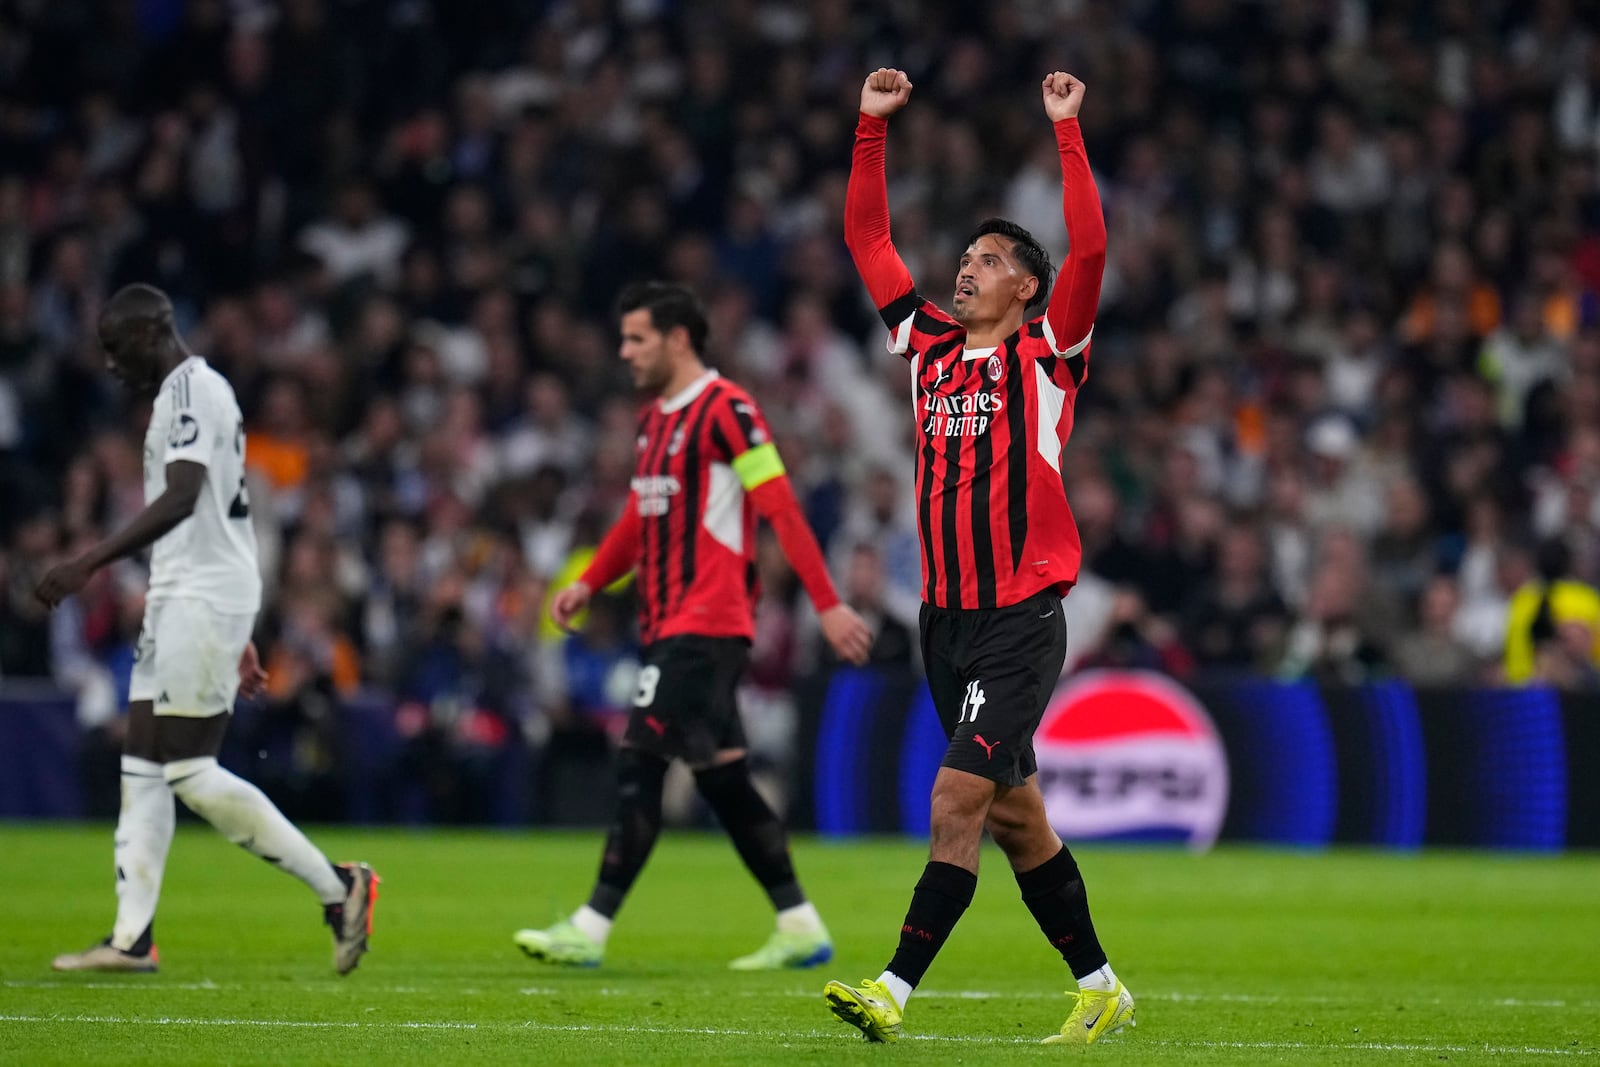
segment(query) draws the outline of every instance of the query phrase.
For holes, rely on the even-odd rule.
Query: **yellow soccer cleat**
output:
[[[775,931],[765,944],[754,952],[736,959],[729,963],[730,969],[741,971],[761,971],[812,967],[828,962],[832,958],[833,950],[827,931],[820,929],[810,933],[800,934]]]
[[[529,957],[544,963],[562,966],[585,967],[598,967],[603,959],[604,947],[590,938],[569,921],[562,921],[544,930],[528,929],[518,930],[512,940]]]
[[[1042,1044],[1063,1044],[1088,1045],[1102,1037],[1128,1027],[1137,1026],[1134,1019],[1135,1003],[1127,988],[1119,981],[1113,991],[1068,991],[1067,996],[1077,998],[1076,1004],[1058,1033],[1044,1039]]]
[[[824,995],[834,1016],[860,1030],[867,1041],[874,1042],[892,1042],[898,1040],[902,1032],[902,1013],[890,991],[878,981],[869,979],[853,988],[838,981],[831,981],[824,987]]]

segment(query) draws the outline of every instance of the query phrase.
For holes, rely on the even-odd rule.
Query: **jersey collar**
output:
[[[699,397],[708,386],[721,375],[714,369],[709,369],[674,396],[659,401],[660,411],[664,414],[670,414],[682,409]]]
[[[165,390],[168,385],[181,373],[193,364],[205,361],[199,354],[190,354],[187,358],[178,364],[162,381],[158,389],[158,393]]]

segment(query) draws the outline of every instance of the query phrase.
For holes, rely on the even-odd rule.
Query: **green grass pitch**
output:
[[[1594,856],[1224,850],[1200,857],[1173,850],[1081,849],[1101,938],[1139,1002],[1138,1027],[1085,1050],[1037,1046],[1065,1017],[1068,973],[1032,924],[998,851],[986,850],[977,899],[909,1006],[905,1041],[870,1047],[828,1014],[819,993],[825,979],[875,976],[889,955],[924,850],[904,840],[797,841],[797,868],[836,936],[837,959],[818,970],[747,976],[727,972],[725,961],[758,945],[770,930],[770,910],[722,837],[667,833],[617,924],[604,967],[586,971],[552,970],[522,958],[508,938],[518,926],[547,924],[582,901],[598,861],[599,834],[317,830],[312,835],[335,859],[367,858],[384,877],[372,953],[347,980],[331,974],[329,940],[308,890],[197,826],[184,826],[174,844],[157,931],[163,964],[158,976],[53,975],[48,959],[103,936],[111,920],[110,827],[0,826],[0,1064],[89,1064],[468,1064],[1011,1064],[1087,1056],[1106,1063],[1600,1063],[1600,861]]]

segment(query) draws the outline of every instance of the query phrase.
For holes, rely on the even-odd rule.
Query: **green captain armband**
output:
[[[751,491],[763,484],[786,473],[782,460],[774,444],[769,442],[749,450],[733,459],[732,466],[746,491]]]

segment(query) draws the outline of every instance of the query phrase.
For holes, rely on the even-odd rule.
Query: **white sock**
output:
[[[898,976],[887,970],[878,978],[879,983],[887,987],[895,999],[897,1007],[903,1011],[908,1000],[913,991],[914,987]]]
[[[112,945],[125,951],[130,949],[152,922],[158,904],[165,864],[174,832],[175,812],[171,791],[159,763],[126,755],[121,757],[121,806],[114,839],[114,858],[116,873],[117,912],[112,934]]]
[[[781,932],[791,934],[820,934],[826,936],[826,930],[814,905],[808,902],[781,910],[777,914],[776,921],[777,929]]]
[[[1117,987],[1117,979],[1108,962],[1089,974],[1077,979],[1080,989],[1086,991],[1111,992]]]
[[[256,786],[221,768],[213,757],[175,761],[165,765],[166,778],[176,796],[230,840],[308,884],[325,905],[344,901],[348,890],[328,860],[272,803]]]
[[[573,915],[570,921],[575,927],[592,941],[601,946],[605,945],[614,921],[585,904]]]

